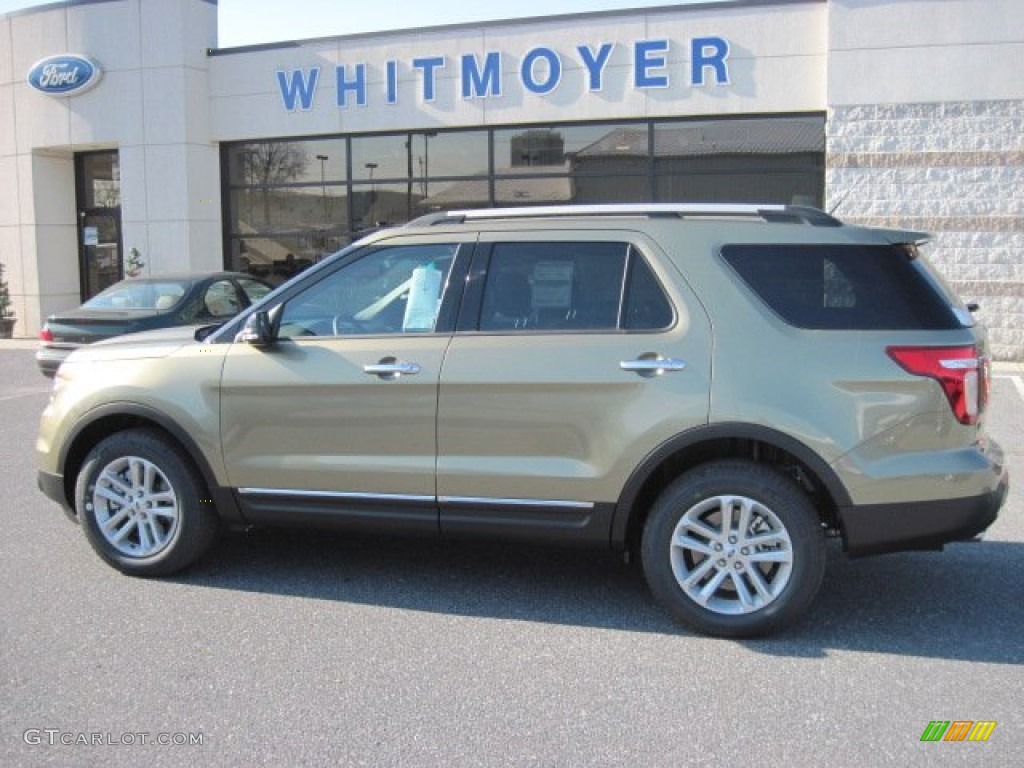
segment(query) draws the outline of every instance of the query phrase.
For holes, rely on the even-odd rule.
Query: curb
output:
[[[29,338],[17,338],[15,339],[0,339],[0,351],[7,350],[33,350],[38,349],[39,345],[38,340]]]

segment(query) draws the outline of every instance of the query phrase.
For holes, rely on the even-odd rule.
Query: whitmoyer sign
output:
[[[340,63],[334,69],[336,104],[339,108],[367,105],[372,96],[388,104],[398,104],[400,78],[411,76],[416,80],[420,98],[425,102],[434,102],[442,75],[454,70],[461,99],[500,98],[507,88],[519,88],[538,97],[550,94],[561,86],[563,70],[569,67],[584,69],[587,91],[598,92],[603,88],[605,71],[614,59],[627,59],[632,70],[631,86],[636,89],[668,88],[680,76],[692,87],[729,84],[729,41],[717,36],[693,37],[683,43],[664,38],[639,40],[628,43],[581,44],[563,52],[547,46],[534,46],[520,57],[518,66],[506,71],[508,53],[491,50],[482,54],[469,53],[453,56],[439,54],[412,58],[407,61],[392,59],[383,62],[383,80],[373,88],[368,80],[368,68],[373,65],[364,61]],[[283,107],[288,111],[313,109],[318,87],[323,80],[321,67],[275,71]],[[685,45],[689,55],[686,66],[670,65],[670,53],[674,45]]]

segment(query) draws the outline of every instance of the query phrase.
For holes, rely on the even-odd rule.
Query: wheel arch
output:
[[[110,435],[130,429],[150,429],[161,434],[176,444],[200,474],[221,519],[230,522],[243,522],[233,494],[219,484],[213,471],[195,440],[170,417],[156,409],[136,403],[112,403],[93,410],[77,424],[64,442],[59,458],[59,465],[63,474],[63,492],[67,508],[74,512],[75,483],[79,472],[90,450],[101,440]]]
[[[668,484],[686,470],[711,460],[727,458],[742,458],[777,466],[786,470],[812,498],[824,524],[831,529],[840,530],[838,510],[851,504],[849,494],[836,473],[815,451],[799,440],[785,433],[761,425],[738,423],[722,423],[689,430],[667,441],[650,453],[632,473],[616,503],[611,532],[611,543],[614,548],[635,550],[652,503]]]

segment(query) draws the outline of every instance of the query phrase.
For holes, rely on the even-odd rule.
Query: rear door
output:
[[[481,235],[457,332],[446,356],[440,388],[438,439],[438,487],[442,531],[607,541],[611,511],[631,471],[658,445],[684,430],[708,422],[711,338],[709,321],[700,304],[664,264],[664,257],[654,244],[636,232],[596,233],[590,230],[536,235],[499,234]]]

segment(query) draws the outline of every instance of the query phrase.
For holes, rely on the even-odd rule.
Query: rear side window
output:
[[[660,330],[671,325],[674,319],[673,310],[652,272],[641,256],[628,243],[606,242],[559,242],[495,243],[490,257],[479,322],[481,331],[519,330],[547,332],[628,330],[633,331]]]
[[[626,294],[624,310],[623,327],[628,330],[654,330],[666,328],[673,323],[673,310],[651,269],[634,250]]]
[[[722,250],[723,258],[758,296],[787,323],[801,328],[828,330],[949,330],[963,327],[948,299],[937,291],[925,264],[918,261],[915,249],[897,246],[776,244],[726,245]]]

